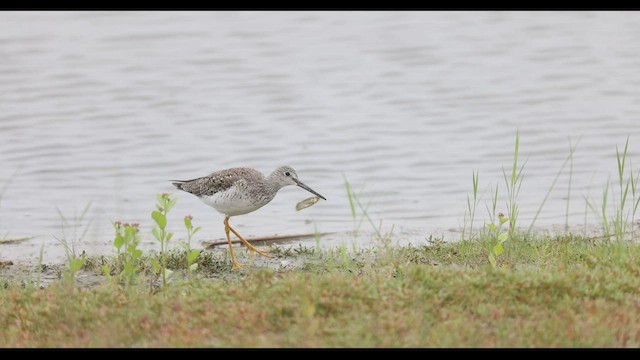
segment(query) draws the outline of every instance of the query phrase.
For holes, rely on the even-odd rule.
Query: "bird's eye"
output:
[[[288,171],[284,173],[286,177],[287,176],[290,176],[291,175],[290,172],[289,173]]]

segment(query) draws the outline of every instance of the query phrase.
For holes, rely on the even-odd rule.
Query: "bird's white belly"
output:
[[[207,205],[211,206],[219,212],[228,216],[242,215],[253,211],[263,206],[265,204],[256,204],[255,200],[252,201],[250,196],[244,192],[237,192],[234,186],[227,190],[211,195],[204,195],[200,197],[200,200]]]

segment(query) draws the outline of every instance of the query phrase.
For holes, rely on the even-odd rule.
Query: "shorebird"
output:
[[[225,216],[224,220],[225,232],[234,269],[244,266],[237,262],[234,254],[230,237],[230,232],[236,235],[243,244],[252,252],[254,251],[263,256],[270,257],[267,252],[256,249],[235,230],[229,224],[229,217],[250,213],[269,203],[280,189],[289,185],[296,185],[325,200],[324,197],[300,181],[294,169],[288,166],[281,166],[266,177],[260,172],[251,168],[241,167],[228,169],[214,172],[209,175],[191,180],[182,181],[178,180],[171,180],[173,185],[180,190],[196,195],[204,203],[212,207]]]

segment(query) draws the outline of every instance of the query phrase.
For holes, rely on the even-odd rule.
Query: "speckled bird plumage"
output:
[[[251,168],[241,167],[228,169],[215,172],[203,177],[186,181],[176,181],[172,184],[179,189],[190,193],[198,197],[201,201],[215,209],[219,212],[228,216],[242,215],[256,210],[269,203],[281,188],[288,185],[296,185],[297,177],[295,170],[287,166],[282,166],[266,177],[260,172]],[[291,178],[296,180],[288,181],[284,173],[289,173]]]
[[[326,199],[300,181],[295,170],[288,166],[281,166],[266,177],[258,171],[250,168],[239,167],[213,172],[207,176],[185,181],[174,180],[172,184],[179,189],[197,196],[203,202],[225,215],[224,224],[233,268],[239,268],[243,265],[237,262],[234,254],[230,236],[232,232],[243,243],[251,253],[255,252],[269,258],[268,252],[257,249],[229,225],[229,217],[249,213],[258,209],[269,203],[283,186],[295,185],[312,193],[319,198]]]

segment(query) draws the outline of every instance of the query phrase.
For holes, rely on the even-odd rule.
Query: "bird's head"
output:
[[[299,180],[296,171],[292,168],[288,166],[282,166],[278,168],[270,175],[280,187],[282,187],[290,185],[294,185],[300,187],[325,200],[327,199],[306,185]]]

